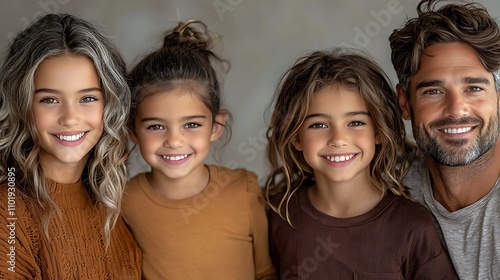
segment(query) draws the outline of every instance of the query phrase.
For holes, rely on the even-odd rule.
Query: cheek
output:
[[[417,99],[411,99],[410,106],[410,111],[411,117],[415,119],[415,121],[420,122],[425,122],[426,119],[435,119],[438,115],[442,114],[443,110],[445,110],[446,104],[443,103],[443,101],[439,102],[431,102],[427,100]]]
[[[363,145],[367,149],[372,151],[373,152],[374,152],[376,148],[377,142],[376,136],[372,135],[367,135],[361,138],[362,140],[363,138],[363,143],[360,145]]]
[[[160,134],[156,135],[153,135],[145,133],[139,133],[137,137],[138,143],[140,145],[141,149],[145,151],[152,150],[156,149],[157,147],[162,145],[164,137],[163,138]]]
[[[433,120],[440,118],[441,114],[441,109],[436,106],[431,106],[425,105],[427,106],[411,107],[413,108],[412,113],[412,121],[418,123],[426,124]],[[417,108],[419,109],[414,109]]]
[[[315,136],[308,134],[301,136],[300,139],[303,148],[303,152],[306,157],[309,154],[314,154],[323,146],[322,143],[321,137],[322,136],[318,135]]]
[[[207,130],[202,130],[204,131],[199,131],[195,133],[186,133],[185,136],[186,138],[193,147],[205,148],[210,146],[212,142],[210,141],[211,131]]]
[[[95,109],[85,113],[87,119],[89,123],[94,129],[103,130],[104,124],[104,118],[103,109],[101,108],[97,108]]]
[[[51,123],[57,121],[55,114],[49,110],[41,110],[36,108],[35,107],[33,111],[34,125],[37,132],[37,133],[42,131],[50,127]]]
[[[138,141],[137,145],[141,154],[144,158],[147,158],[155,155],[157,151],[163,147],[163,141],[161,141],[159,137],[143,136],[145,135],[139,134],[137,141]]]
[[[491,114],[497,114],[499,110],[500,102],[499,98],[498,97],[493,100],[486,102],[483,103],[482,106],[479,107],[478,113],[480,113],[484,114],[487,112],[491,112]]]

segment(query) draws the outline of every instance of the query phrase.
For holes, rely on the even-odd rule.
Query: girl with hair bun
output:
[[[0,70],[0,185],[0,252],[0,279],[140,279],[141,252],[120,215],[121,196],[127,180],[126,159],[128,155],[126,122],[130,100],[130,92],[125,78],[126,72],[125,64],[116,47],[91,23],[68,14],[49,14],[40,17],[13,39]]]
[[[144,254],[143,273],[146,279],[276,279],[275,273],[268,252],[268,232],[264,198],[255,174],[243,169],[231,170],[220,166],[204,164],[212,145],[222,134],[226,127],[227,111],[220,106],[220,84],[217,77],[216,65],[223,65],[225,61],[212,52],[213,36],[201,21],[181,22],[166,34],[163,46],[142,59],[130,73],[130,83],[132,94],[131,117],[129,123],[131,140],[138,145],[142,156],[151,167],[151,171],[137,175],[129,181],[124,197],[122,207],[123,214]]]

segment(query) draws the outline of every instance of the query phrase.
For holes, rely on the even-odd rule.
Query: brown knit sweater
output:
[[[141,253],[131,234],[120,217],[111,234],[110,244],[106,251],[105,245],[106,239],[103,233],[106,212],[104,208],[96,206],[91,200],[82,183],[64,184],[48,181],[47,188],[50,195],[59,208],[62,214],[62,220],[55,214],[49,224],[49,240],[42,231],[40,219],[41,211],[36,203],[32,203],[18,191],[14,191],[6,185],[0,186],[0,279],[140,279],[141,267]]]

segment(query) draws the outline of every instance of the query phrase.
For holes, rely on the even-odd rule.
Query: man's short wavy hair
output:
[[[391,60],[396,72],[400,84],[409,96],[409,87],[412,77],[418,70],[421,57],[427,47],[435,44],[459,42],[466,43],[474,49],[484,67],[493,74],[497,91],[500,87],[500,32],[497,22],[490,15],[484,6],[474,2],[450,3],[437,8],[439,2],[445,2],[438,0],[422,0],[417,7],[417,17],[409,20],[402,28],[393,31],[389,38],[391,50]]]

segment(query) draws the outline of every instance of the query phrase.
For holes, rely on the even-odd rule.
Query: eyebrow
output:
[[[203,115],[194,115],[192,116],[186,116],[181,118],[181,122],[194,120],[195,119],[207,119],[207,116]],[[152,117],[149,117],[141,119],[141,122],[166,122],[166,120],[162,118]]]
[[[62,92],[58,90],[54,89],[44,88],[40,88],[40,89],[34,91],[35,94],[41,92],[56,94],[61,94]],[[91,88],[87,88],[79,90],[78,93],[82,94],[97,91],[102,92],[101,88],[93,87]]]
[[[445,84],[442,81],[438,80],[433,80],[429,81],[421,82],[416,86],[416,90],[427,87],[439,86],[443,86]]]
[[[461,82],[465,84],[480,84],[489,85],[491,84],[489,80],[485,78],[479,77],[465,77],[461,79]],[[444,85],[443,81],[439,80],[432,80],[430,81],[425,81],[420,83],[416,85],[416,90],[427,87],[440,86],[444,86]]]
[[[481,84],[490,85],[490,81],[488,79],[479,77],[466,77],[462,79],[462,83],[463,82],[467,84]]]
[[[370,116],[370,114],[368,112],[364,111],[354,111],[344,114],[345,117],[350,117],[354,116],[363,115]],[[315,117],[323,118],[327,118],[327,119],[331,118],[331,115],[327,114],[309,114],[311,115],[307,115],[305,119],[306,120],[310,118],[317,118]]]

